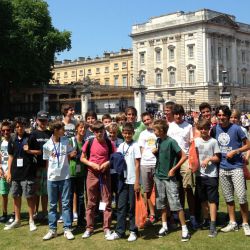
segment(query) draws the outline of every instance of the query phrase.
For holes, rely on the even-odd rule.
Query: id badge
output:
[[[59,168],[55,168],[53,172],[54,172],[55,176],[60,176],[61,174],[61,169]]]
[[[82,165],[78,164],[76,166],[76,173],[80,173],[81,171],[81,166]]]
[[[105,211],[106,209],[106,203],[104,202],[100,202],[99,205],[99,210],[101,211]]]
[[[23,158],[17,158],[17,167],[23,167]]]

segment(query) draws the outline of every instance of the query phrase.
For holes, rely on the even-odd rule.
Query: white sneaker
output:
[[[50,229],[47,234],[43,237],[43,240],[49,240],[53,238],[57,237],[57,232],[54,230]]]
[[[250,236],[250,228],[248,223],[244,223],[243,225],[242,223],[242,227],[244,231],[245,235],[246,236]]]
[[[234,231],[238,231],[238,226],[236,222],[232,223],[233,222],[229,222],[229,224],[225,227],[221,229],[221,231],[226,233],[227,232]]]
[[[6,225],[4,228],[4,230],[9,230],[20,227],[21,226],[21,222],[19,221],[15,221],[13,222],[9,225]]]
[[[86,230],[82,236],[82,238],[86,239],[87,238],[91,237],[93,234],[94,233],[88,230]]]
[[[168,232],[168,228],[161,226],[163,227],[159,230],[158,234],[158,238],[159,236],[160,238],[166,236]]]
[[[137,239],[137,234],[134,232],[130,232],[129,239],[128,237],[128,242],[136,241]]]
[[[104,238],[106,239],[111,236],[111,231],[108,229],[106,229],[104,233]]]
[[[106,240],[111,241],[116,240],[122,238],[115,232],[113,232],[110,236],[106,238]]]
[[[75,238],[71,231],[68,229],[64,231],[64,237],[68,239],[69,240],[73,240]]]
[[[29,225],[30,229],[31,232],[37,230],[37,228],[33,220],[31,221],[29,221]]]
[[[63,223],[63,220],[62,215],[61,215],[58,220],[57,222],[59,223]]]

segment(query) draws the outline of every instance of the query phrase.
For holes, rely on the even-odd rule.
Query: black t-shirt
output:
[[[85,134],[84,139],[85,142],[90,140],[91,139],[95,138],[94,132],[93,132],[88,129],[87,130]]]
[[[23,139],[18,139],[17,135],[13,135],[10,140],[8,144],[8,154],[13,156],[13,159],[11,167],[11,172],[12,180],[17,181],[28,180],[32,180],[35,178],[36,174],[36,168],[34,163],[34,159],[33,155],[27,153],[23,150],[23,146],[28,143],[29,149],[34,150],[40,150],[39,146],[35,140],[31,138],[29,134],[25,133],[22,138]],[[22,167],[17,167],[17,161],[22,158]]]
[[[30,138],[31,136],[31,141],[35,140],[38,145],[39,145],[39,149],[43,152],[43,146],[50,138],[52,134],[51,133],[49,130],[41,131],[39,130],[35,130],[31,133]],[[38,155],[36,156],[37,162],[37,167],[41,167],[44,168],[46,167],[46,161],[44,160],[42,155]]]

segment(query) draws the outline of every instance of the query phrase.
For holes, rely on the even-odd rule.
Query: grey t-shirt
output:
[[[199,155],[199,163],[201,164],[203,160],[204,160],[207,158],[212,156],[217,153],[220,153],[220,149],[217,140],[211,137],[210,139],[206,141],[199,137],[200,138],[195,138],[195,145],[198,151]],[[200,166],[200,167],[196,174],[199,176],[218,177],[218,168],[216,164],[212,163],[205,168]]]

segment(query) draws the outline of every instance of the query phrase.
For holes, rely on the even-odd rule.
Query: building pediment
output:
[[[239,27],[236,22],[235,22],[229,17],[226,15],[222,14],[218,16],[210,19],[209,18],[208,23],[221,25],[226,26],[233,28],[238,29]]]

